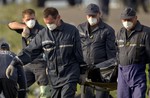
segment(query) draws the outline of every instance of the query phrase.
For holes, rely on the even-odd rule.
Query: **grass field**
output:
[[[19,5],[13,4],[5,6],[0,6],[0,13],[1,11],[0,18],[0,39],[4,39],[8,41],[9,42],[11,46],[11,50],[16,53],[18,53],[21,49],[21,36],[8,28],[7,23],[8,25],[8,22],[16,20],[19,21],[21,21],[21,16],[22,10],[26,9],[27,8],[32,8],[36,10],[36,14],[38,21],[42,24],[44,24],[42,18],[42,13],[43,9],[41,8],[37,8],[31,5],[32,4],[27,4],[23,3],[25,4],[21,4]],[[33,93],[33,92],[29,92],[29,97],[27,98],[36,98],[32,95]],[[35,84],[31,87],[31,91],[35,90],[33,89],[37,87],[37,84]],[[111,93],[114,97],[115,98],[116,98],[116,91],[112,91]],[[77,94],[81,93],[80,92],[80,87],[78,84],[78,90]]]

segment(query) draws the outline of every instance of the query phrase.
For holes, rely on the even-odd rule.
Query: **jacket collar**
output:
[[[100,19],[99,24],[98,22],[97,26],[93,31],[93,32],[99,29],[101,29],[105,27],[105,26],[104,22]],[[90,30],[88,29],[90,25],[89,24],[87,20],[85,23],[85,30],[88,31]]]
[[[62,21],[64,20],[60,20],[61,25],[56,28],[57,30],[62,31],[64,29],[65,23]]]
[[[138,31],[142,31],[142,26],[138,20],[136,26],[135,24],[135,29],[133,30]]]
[[[137,31],[142,31],[142,26],[138,20],[133,30],[132,31],[132,32]],[[125,30],[124,26],[123,29]]]
[[[138,32],[141,32],[142,30],[142,26],[138,20],[137,22],[133,30],[132,29],[130,36],[129,34],[129,38],[133,35]],[[123,26],[123,31],[126,36],[127,31]]]
[[[60,26],[57,26],[56,29],[55,29],[52,31],[50,32],[58,31],[62,31],[63,30],[65,26],[65,21],[64,23],[62,19],[60,22],[61,22]],[[46,28],[48,30],[49,30],[47,26]]]
[[[34,25],[33,30],[34,28],[38,28],[40,26],[37,20],[36,19],[35,27]]]

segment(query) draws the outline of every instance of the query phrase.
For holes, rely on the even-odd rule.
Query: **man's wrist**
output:
[[[18,67],[18,65],[22,65],[22,63],[20,62],[18,57],[17,56],[11,61],[10,65],[15,66],[13,67]]]

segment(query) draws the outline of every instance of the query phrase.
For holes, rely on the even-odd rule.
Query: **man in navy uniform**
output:
[[[51,98],[74,98],[76,90],[77,82],[79,81],[80,71],[80,64],[84,63],[83,58],[79,33],[76,27],[67,23],[64,22],[61,18],[57,9],[52,7],[50,7],[45,9],[43,13],[44,15],[43,19],[47,27],[46,27],[39,32],[35,37],[31,43],[16,57],[14,59],[11,63],[9,69],[8,67],[7,72],[6,71],[7,76],[11,76],[12,68],[12,67],[16,66],[16,64],[20,63],[24,64],[31,61],[36,58],[39,54],[44,53],[47,62],[48,68],[47,72],[48,72],[50,80],[52,87],[51,94]]]
[[[136,12],[133,8],[127,7],[121,14],[121,21],[123,25],[123,26],[117,34],[117,42],[118,46],[119,60],[118,77],[117,96],[117,98],[145,98],[146,88],[146,74],[145,72],[146,64],[150,62],[150,27],[145,26],[141,24],[137,18]]]
[[[9,46],[6,42],[2,42],[0,45],[0,93],[4,92],[3,93],[6,98],[16,98],[18,94],[18,98],[25,98],[26,96],[26,81],[24,71],[22,67],[20,66],[19,66],[15,69],[14,69],[15,71],[13,72],[11,77],[8,78],[10,79],[7,78],[5,72],[6,74],[6,70],[12,60],[16,55],[12,52],[10,50]],[[19,86],[19,87],[18,89],[17,82]]]
[[[86,63],[86,65],[91,67],[95,65],[96,64],[100,63],[112,58],[116,57],[116,53],[115,38],[115,32],[113,28],[107,24],[102,21],[101,16],[102,14],[98,6],[99,5],[93,4],[89,4],[86,9],[86,15],[87,21],[83,23],[79,24],[78,29],[80,33],[80,35],[82,47],[83,52],[84,60]],[[84,98],[91,98],[94,96],[94,92],[92,88],[84,86],[81,85],[81,86],[82,92],[84,88],[85,88],[85,91],[80,94]],[[105,91],[107,92],[100,91],[96,91],[96,98],[109,98],[109,92]],[[94,70],[90,72],[97,72]],[[90,76],[92,77],[96,77],[97,76]],[[95,78],[97,79],[99,77]],[[97,75],[98,76],[99,72]],[[88,74],[90,75],[90,73]]]
[[[40,87],[40,97],[43,98],[49,98],[50,96],[49,89],[50,91],[50,86],[48,80],[48,78],[46,74],[46,66],[47,66],[46,62],[43,57],[43,54],[42,54],[38,56],[35,60],[28,64],[24,66],[24,70],[26,75],[27,81],[27,86],[29,87],[36,82],[37,82],[37,83]],[[35,11],[32,9],[24,9],[26,10],[22,11],[22,19],[23,23],[14,21],[9,23],[8,25],[10,29],[14,30],[19,34],[21,34],[22,38],[22,44],[23,48],[24,48],[29,45],[29,44],[38,33],[38,32],[44,28],[42,25],[40,25],[36,19],[35,15]]]

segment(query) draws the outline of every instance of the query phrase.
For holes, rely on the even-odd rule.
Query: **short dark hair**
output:
[[[9,51],[10,49],[9,44],[5,42],[3,42],[0,44],[0,48],[1,50],[5,50]]]
[[[55,20],[56,18],[59,14],[58,10],[55,8],[53,7],[49,7],[45,9],[43,13],[44,18],[47,18],[50,14]]]
[[[24,9],[26,10],[22,11],[22,16],[23,18],[25,14],[31,15],[36,13],[35,12],[33,9]]]

